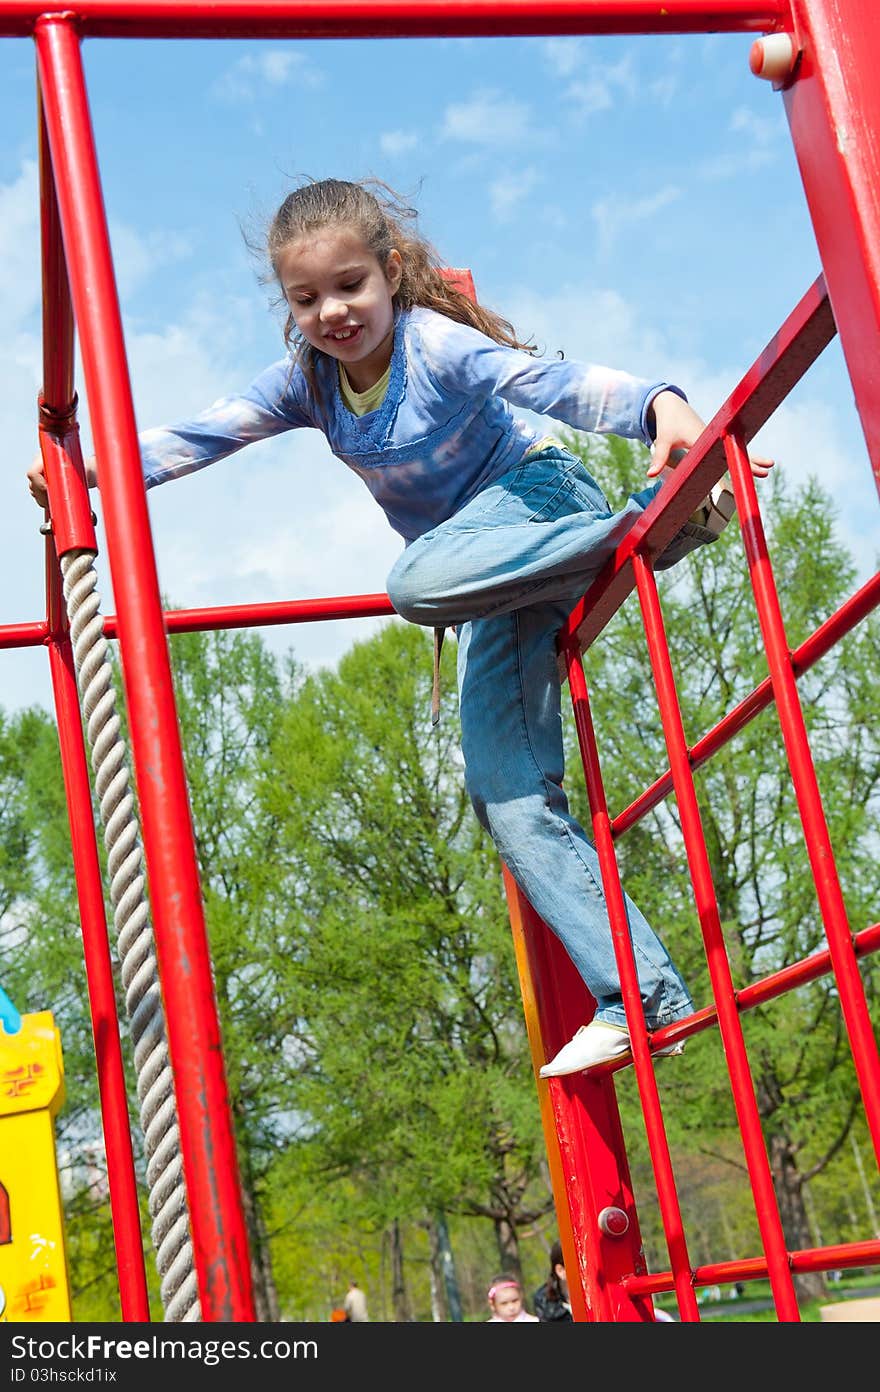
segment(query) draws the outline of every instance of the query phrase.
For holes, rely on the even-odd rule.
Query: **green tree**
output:
[[[446,1212],[488,1218],[496,1231],[500,1259],[518,1267],[518,1234],[553,1206],[541,1173],[542,1144],[500,866],[472,812],[462,784],[452,671],[444,671],[447,696],[439,728],[429,725],[430,643],[427,634],[395,620],[376,637],[353,646],[334,671],[310,676],[289,705],[278,732],[264,794],[280,831],[279,854],[287,873],[298,949],[288,960],[288,991],[301,1021],[292,1044],[302,1062],[291,1099],[304,1123],[298,1146],[320,1184],[341,1176],[359,1181],[364,1204],[378,1230],[400,1219]]]
[[[269,1222],[266,1217],[268,1175],[289,1140],[289,1085],[293,1065],[286,1064],[285,1041],[296,1026],[295,1007],[286,989],[287,961],[295,945],[288,940],[289,906],[285,893],[290,887],[278,863],[281,824],[266,811],[260,792],[275,726],[297,674],[292,661],[282,668],[258,635],[239,632],[176,634],[170,647],[200,874],[236,1136],[250,1246],[256,1310],[260,1321],[279,1318],[278,1294],[272,1268]]]

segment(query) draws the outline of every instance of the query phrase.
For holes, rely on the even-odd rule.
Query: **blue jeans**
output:
[[[561,941],[597,1004],[595,1018],[621,1025],[626,1022],[597,853],[570,811],[562,785],[564,762],[556,637],[565,619],[659,488],[659,482],[632,496],[622,510],[612,514],[602,492],[581,461],[558,446],[532,455],[483,490],[455,515],[407,547],[388,576],[388,594],[397,613],[417,625],[456,627],[458,639],[458,676],[466,786],[478,818],[490,834],[505,865],[541,918]],[[693,1002],[670,956],[635,904],[625,898],[647,1027],[653,1030],[693,1012]],[[661,569],[715,537],[703,527],[687,522],[660,558]]]

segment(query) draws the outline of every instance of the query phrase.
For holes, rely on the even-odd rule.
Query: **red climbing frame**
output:
[[[874,0],[762,0],[508,0],[147,0],[0,0],[0,35],[33,39],[40,85],[44,314],[44,379],[38,423],[51,500],[52,534],[46,543],[47,619],[0,628],[0,647],[48,647],[68,800],[101,1094],[123,1320],[149,1319],[118,1028],[88,776],[57,556],[95,542],[77,432],[73,364],[74,322],[80,337],[117,615],[104,622],[107,635],[118,638],[177,1101],[202,1315],[208,1321],[253,1321],[247,1241],[165,632],[288,623],[391,613],[385,594],[163,613],[140,465],[122,329],[80,51],[83,37],[304,38],[473,35],[743,33],[791,38],[773,77],[784,99],[823,270],[571,616],[560,638],[560,666],[569,683],[632,1038],[635,1070],[670,1261],[669,1271],[646,1271],[610,1065],[594,1075],[537,1083],[560,1227],[576,1320],[652,1320],[654,1292],[675,1290],[682,1320],[699,1320],[696,1286],[768,1275],[779,1321],[800,1319],[791,1273],[880,1263],[880,1241],[795,1252],[786,1250],[740,1024],[743,1012],[824,973],[834,975],[875,1154],[880,1161],[880,1063],[858,969],[858,958],[880,948],[880,923],[854,932],[846,915],[798,698],[797,678],[878,605],[880,575],[867,583],[794,652],[789,652],[745,446],[835,334],[839,333],[875,476],[880,489],[880,92],[880,25]],[[693,772],[772,701],[777,709],[827,938],[826,950],[734,992],[693,785]],[[651,563],[727,467],[731,473],[770,677],[690,747],[682,725]],[[691,1267],[651,1057],[652,1048],[706,1029],[720,1030],[764,1251],[750,1260]],[[644,1028],[613,843],[671,791],[676,795],[712,985],[713,1003],[649,1039]],[[633,589],[637,592],[652,658],[670,768],[613,819],[606,804],[581,657]],[[506,877],[527,1025],[536,1070],[589,1014],[591,1003],[565,952]]]

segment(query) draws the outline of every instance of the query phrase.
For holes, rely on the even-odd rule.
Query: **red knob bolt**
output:
[[[609,1206],[602,1209],[598,1216],[598,1222],[600,1229],[607,1237],[622,1237],[629,1229],[629,1219],[625,1211],[615,1206]]]

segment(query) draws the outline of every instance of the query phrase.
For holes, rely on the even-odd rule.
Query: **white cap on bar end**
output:
[[[750,50],[749,64],[752,74],[777,83],[784,83],[792,73],[797,53],[792,35],[785,33],[775,33],[754,41]]]

